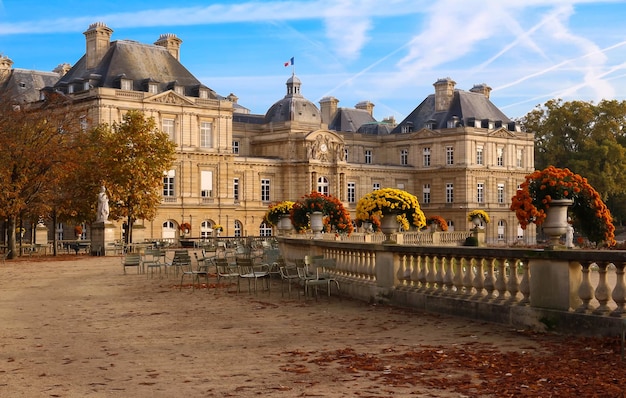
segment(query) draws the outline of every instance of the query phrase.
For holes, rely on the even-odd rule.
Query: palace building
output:
[[[251,114],[234,94],[222,96],[198,80],[180,63],[181,39],[172,34],[161,35],[153,45],[126,40],[111,40],[114,31],[102,23],[93,23],[84,33],[86,41],[85,55],[72,66],[62,65],[51,73],[12,69],[12,62],[6,57],[0,60],[0,86],[4,90],[22,90],[24,100],[36,101],[40,89],[53,89],[68,95],[85,113],[85,120],[92,124],[117,122],[128,109],[139,109],[156,120],[158,125],[177,144],[177,159],[171,170],[164,170],[162,203],[154,221],[141,221],[146,239],[177,238],[179,225],[184,222],[191,223],[190,237],[211,236],[212,226],[222,225],[226,236],[269,235],[273,230],[262,222],[268,205],[276,201],[295,200],[314,190],[338,197],[354,218],[357,200],[367,192],[384,187],[400,188],[416,195],[426,215],[441,215],[452,229],[466,231],[472,227],[466,218],[469,210],[482,209],[489,213],[492,222],[485,226],[487,243],[494,244],[531,243],[535,241],[534,232],[521,230],[513,212],[509,211],[511,198],[526,175],[534,170],[534,135],[523,131],[490,101],[490,87],[485,84],[476,85],[467,91],[456,88],[456,82],[449,78],[436,80],[433,91],[404,120],[397,122],[391,118],[375,120],[372,102],[363,101],[350,108],[338,107],[339,100],[333,97],[322,98],[317,105],[304,97],[303,82],[294,74],[287,77],[285,88],[276,87],[277,101],[263,114]]]

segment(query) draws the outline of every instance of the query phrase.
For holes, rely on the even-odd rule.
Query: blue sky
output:
[[[626,5],[623,1],[559,0],[418,0],[204,1],[184,1],[174,9],[171,1],[153,0],[106,1],[94,6],[82,0],[0,0],[0,53],[12,59],[16,68],[50,71],[63,62],[74,64],[85,52],[84,32],[92,22],[102,21],[114,31],[112,40],[129,39],[152,44],[164,33],[174,33],[182,40],[181,61],[201,82],[223,95],[236,94],[241,105],[261,114],[286,94],[285,83],[293,71],[283,63],[294,57],[296,74],[302,81],[302,95],[317,104],[322,97],[330,95],[339,99],[339,106],[350,107],[365,99],[375,103],[374,116],[379,120],[392,115],[400,122],[434,89],[432,85],[438,78],[451,77],[459,89],[468,90],[475,84],[486,83],[493,88],[491,100],[510,117],[517,118],[550,99],[597,101],[604,99],[626,100]]]

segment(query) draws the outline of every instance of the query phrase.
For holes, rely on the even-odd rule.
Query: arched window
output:
[[[204,220],[201,224],[201,238],[207,238],[212,236],[213,232],[213,227],[212,229],[213,224],[212,222],[208,220]]]
[[[162,229],[162,238],[165,239],[170,239],[174,240],[176,237],[176,228],[174,222],[170,220],[163,222]]]
[[[262,223],[261,224],[259,230],[259,235],[264,237],[271,236],[272,236],[272,227],[268,224],[264,222]]]
[[[240,221],[239,220],[235,220],[234,223],[234,236],[237,237],[241,237],[242,235],[242,225]]]
[[[329,195],[329,182],[327,178],[323,176],[318,178],[317,185],[317,189],[318,193],[321,193],[325,195]]]

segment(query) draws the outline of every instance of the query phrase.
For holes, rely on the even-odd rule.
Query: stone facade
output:
[[[272,231],[261,222],[268,205],[272,202],[297,199],[314,189],[341,198],[354,217],[357,199],[373,189],[387,187],[401,188],[416,195],[426,215],[441,215],[456,230],[467,230],[473,226],[465,219],[468,212],[477,208],[487,211],[493,221],[485,227],[487,243],[512,243],[518,240],[519,228],[514,213],[509,211],[510,199],[526,174],[534,170],[533,134],[520,131],[518,126],[501,113],[489,100],[490,88],[484,84],[467,91],[458,90],[451,78],[439,79],[435,84],[435,94],[429,96],[403,121],[396,124],[393,118],[378,122],[373,117],[374,104],[365,101],[352,108],[338,108],[338,99],[322,98],[319,108],[301,94],[301,80],[293,74],[286,80],[286,95],[272,106],[265,115],[254,115],[240,105],[234,93],[224,98],[199,82],[179,62],[182,41],[172,34],[162,35],[153,46],[130,41],[109,41],[113,31],[102,23],[95,23],[86,32],[86,53],[53,87],[74,98],[76,106],[84,110],[87,124],[118,122],[128,109],[140,109],[156,120],[159,127],[170,135],[177,145],[177,159],[172,169],[164,172],[164,191],[163,202],[154,221],[144,221],[146,239],[179,238],[178,226],[183,222],[191,223],[190,237],[211,236],[211,227],[217,223],[225,227],[222,236],[264,235]],[[534,230],[525,231],[524,243],[534,243]]]

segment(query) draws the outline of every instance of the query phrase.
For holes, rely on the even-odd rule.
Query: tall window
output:
[[[239,178],[234,178],[233,181],[233,197],[235,201],[238,201],[239,199]]]
[[[364,155],[365,153],[365,163],[367,164],[371,164],[372,162],[372,150],[371,150],[367,149],[369,150],[365,150]]]
[[[175,130],[174,119],[163,118],[162,123],[162,131],[169,135],[170,140],[175,141]]]
[[[163,195],[166,200],[171,198],[172,199],[174,198],[175,194],[175,189],[174,191],[175,183],[175,170],[172,169],[165,173],[163,180]]]
[[[374,182],[372,186],[373,190],[374,191],[379,190],[381,186],[380,187],[380,183],[376,182]]]
[[[453,165],[454,163],[454,147],[452,146],[447,146],[446,149],[446,164],[449,165]]]
[[[500,205],[501,204],[505,203],[505,186],[503,183],[499,183],[498,185],[497,183],[497,201]]]
[[[430,147],[427,147],[423,148],[423,166],[426,167],[430,167],[431,165],[431,151]]]
[[[234,236],[237,237],[241,237],[242,235],[242,231],[243,229],[242,224],[239,220],[235,220],[234,223]]]
[[[503,240],[505,239],[505,235],[506,225],[504,220],[499,220],[497,225],[497,239],[499,240]]]
[[[232,141],[232,148],[233,154],[239,154],[240,150],[240,142],[238,141]]]
[[[200,125],[200,147],[207,148],[211,148],[212,146],[212,123],[208,122],[201,122]]]
[[[516,152],[516,166],[519,167],[523,167],[523,154],[524,152],[522,148],[518,148]]]
[[[453,203],[454,201],[454,184],[452,183],[447,183],[446,186],[446,203]]]
[[[431,203],[431,189],[430,184],[424,184],[423,187],[423,195],[422,200],[424,204],[428,204]]]
[[[356,201],[356,186],[355,182],[348,182],[347,185],[347,201],[350,203],[355,203]]]
[[[484,183],[478,183],[477,186],[477,202],[480,203],[484,203]]]
[[[317,185],[317,192],[326,195],[330,194],[329,193],[329,182],[327,178],[323,176],[318,178]]]
[[[477,146],[476,153],[476,164],[478,165],[482,165],[484,164],[483,155],[483,146],[481,145],[482,146]]]
[[[400,155],[401,165],[408,165],[408,149],[402,149]]]
[[[268,179],[262,179],[261,182],[261,201],[265,202],[269,202],[270,200],[270,180]]]
[[[497,166],[504,166],[504,148],[502,147],[498,147],[497,150]]]
[[[213,191],[212,184],[213,180],[212,171],[201,171],[201,197],[204,198],[212,198],[213,196]]]

